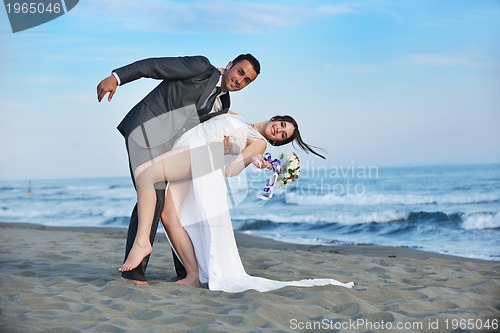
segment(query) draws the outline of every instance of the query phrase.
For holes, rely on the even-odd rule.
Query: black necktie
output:
[[[214,92],[208,97],[207,102],[205,106],[201,111],[205,114],[210,112],[212,108],[216,98],[221,92],[221,88],[220,87],[216,87]]]

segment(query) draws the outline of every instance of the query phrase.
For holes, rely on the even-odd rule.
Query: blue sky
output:
[[[262,63],[262,74],[245,90],[232,94],[232,108],[251,122],[260,121],[276,114],[291,114],[298,120],[304,140],[327,149],[328,157],[325,162],[300,156],[310,165],[394,165],[500,163],[500,1],[475,0],[409,1],[159,1],[107,1],[87,0],[80,2],[72,11],[50,22],[19,33],[12,34],[5,10],[0,10],[0,70],[2,77],[0,84],[0,152],[2,156],[0,179],[25,179],[112,176],[128,176],[127,157],[123,140],[116,127],[128,110],[159,82],[145,79],[120,87],[112,102],[97,103],[95,92],[98,82],[116,68],[142,58],[205,54],[215,66],[223,67],[239,53],[252,52]]]

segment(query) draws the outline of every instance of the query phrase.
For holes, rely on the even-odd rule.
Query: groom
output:
[[[108,101],[111,101],[116,91],[117,87],[141,78],[150,78],[162,80],[160,84],[131,109],[117,128],[125,138],[132,178],[135,187],[134,172],[135,168],[153,158],[171,150],[174,143],[185,131],[210,118],[228,111],[230,104],[229,92],[241,90],[255,80],[260,71],[260,65],[257,59],[250,54],[240,54],[223,69],[216,68],[204,56],[152,58],[141,60],[114,70],[111,75],[100,82],[97,87],[97,95],[99,103],[108,94]],[[156,186],[156,204],[150,237],[151,244],[153,244],[165,198],[165,185]],[[123,278],[132,280],[139,285],[146,285],[145,273],[150,255],[148,255],[137,268],[122,273]],[[137,203],[132,213],[128,230],[125,255],[126,260],[134,242],[138,224]],[[179,278],[185,278],[185,269],[173,252],[176,271]]]

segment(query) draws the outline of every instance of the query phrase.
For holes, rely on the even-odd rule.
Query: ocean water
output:
[[[500,260],[500,165],[437,166],[413,167],[382,167],[357,165],[353,164],[345,166],[330,166],[303,165],[300,179],[285,187],[277,188],[272,200],[264,201],[257,198],[270,174],[250,168],[244,177],[237,178],[241,200],[231,210],[235,231],[298,244],[319,244],[331,246],[342,244],[372,244],[414,248],[439,253],[491,260]],[[54,226],[68,226],[127,227],[131,210],[135,202],[135,192],[128,177],[115,178],[0,181],[0,222],[26,222]]]

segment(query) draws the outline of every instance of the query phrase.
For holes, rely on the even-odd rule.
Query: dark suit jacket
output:
[[[229,94],[223,95],[223,111],[208,115],[214,102],[201,110],[200,108],[203,103],[212,92],[221,74],[218,69],[211,65],[208,59],[202,56],[176,57],[152,58],[138,61],[126,66],[114,70],[118,75],[122,85],[140,78],[151,78],[163,81],[142,100],[132,108],[119,125],[118,129],[127,140],[133,139],[142,148],[152,148],[162,145],[161,151],[168,151],[176,140],[182,133],[215,115],[227,112],[230,104]]]

